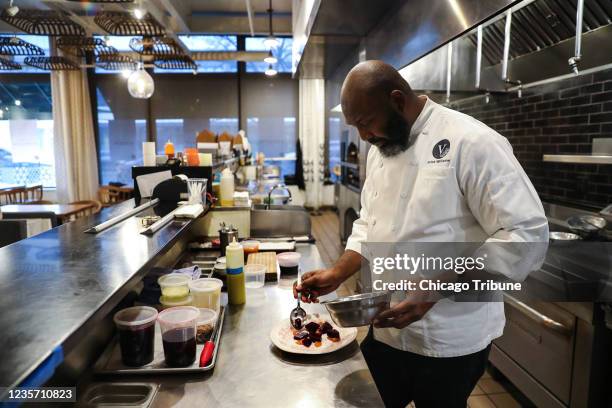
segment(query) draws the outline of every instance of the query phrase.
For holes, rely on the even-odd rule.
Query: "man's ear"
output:
[[[397,90],[393,90],[390,94],[390,101],[393,107],[395,107],[399,113],[404,111],[406,100],[406,96],[403,91]]]

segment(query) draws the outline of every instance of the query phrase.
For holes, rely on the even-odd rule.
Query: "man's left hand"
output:
[[[433,306],[437,302],[416,302],[413,300],[405,300],[382,312],[375,318],[373,323],[375,328],[395,327],[393,328],[401,329],[422,318]]]

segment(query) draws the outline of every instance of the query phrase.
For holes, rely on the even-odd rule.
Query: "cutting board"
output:
[[[266,266],[266,281],[277,281],[279,273],[279,267],[276,256],[276,252],[258,252],[250,254],[247,259],[247,264],[258,264]]]

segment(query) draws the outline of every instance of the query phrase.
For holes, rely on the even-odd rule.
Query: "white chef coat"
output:
[[[548,242],[548,224],[541,202],[533,186],[512,152],[512,148],[507,139],[474,118],[439,105],[427,98],[426,104],[411,129],[410,136],[413,144],[405,151],[393,157],[385,158],[375,146],[370,147],[367,159],[366,178],[361,196],[360,218],[355,221],[346,248],[362,254],[361,242]],[[454,302],[448,298],[437,302],[422,319],[400,330],[394,328],[374,329],[374,338],[395,348],[433,357],[450,357],[470,354],[482,350],[494,339],[502,335],[505,322],[503,302]]]

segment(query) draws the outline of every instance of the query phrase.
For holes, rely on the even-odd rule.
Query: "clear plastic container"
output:
[[[263,287],[265,283],[266,266],[257,264],[249,264],[244,267],[245,281],[245,285],[247,289],[259,288]]]
[[[240,243],[243,247],[245,263],[248,259],[248,256],[252,253],[256,253],[259,251],[260,241],[254,240],[247,240]]]
[[[214,310],[218,312],[220,307],[220,296],[223,283],[220,279],[212,278],[200,278],[189,282],[189,288],[191,292],[191,296],[193,297],[193,306],[200,308],[205,308]]]
[[[163,296],[168,299],[173,298],[182,298],[186,297],[189,293],[189,288],[188,284],[191,280],[191,277],[185,274],[175,273],[165,275],[161,276],[158,280],[161,290]]]
[[[118,312],[114,316],[114,321],[118,330],[120,347],[123,363],[128,366],[137,367],[150,363],[153,360],[154,354],[155,323],[158,316],[157,310],[151,307],[145,306],[137,306],[124,309]]]
[[[180,306],[193,306],[193,298],[190,294],[186,296],[181,298],[169,298],[162,296],[158,299],[163,309]]]
[[[210,339],[218,318],[218,312],[214,310],[207,308],[200,308],[200,314],[197,320],[196,325],[196,340],[198,344],[203,344]]]
[[[160,324],[165,360],[167,366],[172,367],[184,367],[192,365],[196,358],[196,322],[200,315],[200,310],[194,307],[188,306],[181,306],[167,309],[159,313],[158,320]]]
[[[279,264],[281,276],[288,275],[297,275],[299,267],[299,263],[301,258],[301,254],[297,252],[285,252],[277,255],[277,260]]]

